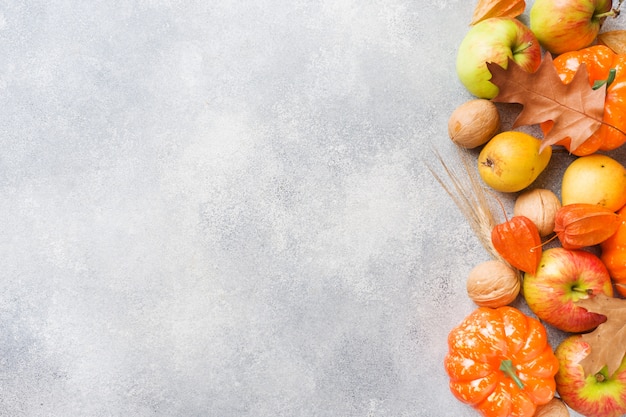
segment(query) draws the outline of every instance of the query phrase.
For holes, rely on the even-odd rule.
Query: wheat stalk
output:
[[[491,243],[491,233],[497,222],[496,218],[487,198],[487,193],[482,184],[474,165],[474,159],[466,149],[457,148],[458,155],[464,172],[460,174],[445,162],[438,150],[432,149],[435,156],[445,171],[448,181],[444,180],[430,165],[426,164],[431,173],[452,199],[466,219],[481,244],[494,259],[503,260]]]

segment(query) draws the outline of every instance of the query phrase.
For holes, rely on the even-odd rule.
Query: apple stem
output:
[[[572,286],[572,291],[573,291],[588,295],[590,296],[593,295],[593,290],[591,289],[581,289],[575,286],[573,288]]]
[[[619,14],[619,10],[614,9],[610,10],[610,11],[598,14],[594,16],[594,18],[599,19],[600,19],[607,17],[617,17]]]
[[[605,375],[600,372],[599,372],[594,375],[594,376],[597,382],[604,382],[606,379]]]
[[[522,52],[529,48],[534,44],[532,43],[534,42],[530,41],[526,43],[521,45],[520,46],[519,48],[513,51],[513,53],[514,55]]]
[[[524,385],[520,378],[518,376],[515,371],[515,369],[511,360],[502,360],[499,369],[505,373],[508,377],[512,378],[515,383],[518,387],[520,389],[524,389]]]

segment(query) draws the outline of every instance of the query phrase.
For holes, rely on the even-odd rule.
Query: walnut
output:
[[[477,305],[482,306],[495,308],[510,304],[516,299],[520,291],[521,282],[518,271],[513,268],[503,261],[497,260],[489,260],[479,264],[472,269],[469,274],[466,283],[467,292],[469,296]]]
[[[524,192],[517,197],[514,207],[514,216],[524,216],[530,219],[538,228],[540,236],[544,237],[552,233],[555,225],[555,216],[561,205],[559,198],[550,190],[537,188],[539,189],[528,190]]]
[[[534,417],[569,417],[570,414],[565,404],[558,398],[554,398],[546,404],[537,407]]]
[[[485,99],[473,99],[462,104],[453,111],[448,121],[448,133],[453,142],[462,147],[469,149],[475,148],[488,142],[500,130],[500,118],[498,110],[494,103]]]

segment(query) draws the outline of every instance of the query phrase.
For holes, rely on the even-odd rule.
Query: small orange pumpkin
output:
[[[558,361],[548,341],[546,330],[539,320],[526,315],[514,307],[504,306],[496,309],[485,307],[480,307],[466,317],[464,321],[451,331],[448,338],[449,351],[444,360],[445,369],[450,378],[450,390],[458,400],[473,407],[486,417],[514,416],[523,417],[533,417],[538,405],[546,404],[553,398],[556,390],[555,376],[559,366]]]

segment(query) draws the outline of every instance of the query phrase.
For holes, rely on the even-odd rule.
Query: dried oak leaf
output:
[[[626,30],[614,30],[601,33],[597,36],[597,43],[608,47],[617,54],[626,54]]]
[[[474,10],[473,16],[470,25],[474,25],[483,20],[494,17],[503,17],[514,18],[520,16],[524,11],[526,7],[525,0],[479,0]]]
[[[598,326],[594,331],[582,335],[583,340],[590,345],[590,353],[579,362],[586,375],[598,373],[603,367],[607,365],[608,374],[612,375],[620,366],[626,352],[626,299],[610,297],[603,294],[598,294],[594,296],[579,300],[575,303],[591,312],[605,315],[607,320]]]
[[[602,124],[606,91],[606,84],[594,90],[589,84],[586,66],[581,64],[569,85],[562,82],[554,66],[551,54],[547,52],[536,72],[527,72],[510,58],[506,69],[495,63],[486,63],[492,75],[491,82],[499,88],[498,95],[491,100],[498,102],[522,104],[523,108],[514,123],[513,128],[524,125],[530,125],[552,120],[555,124],[542,141],[541,150],[559,141],[564,137],[571,137],[571,150],[573,151],[594,133]]]

